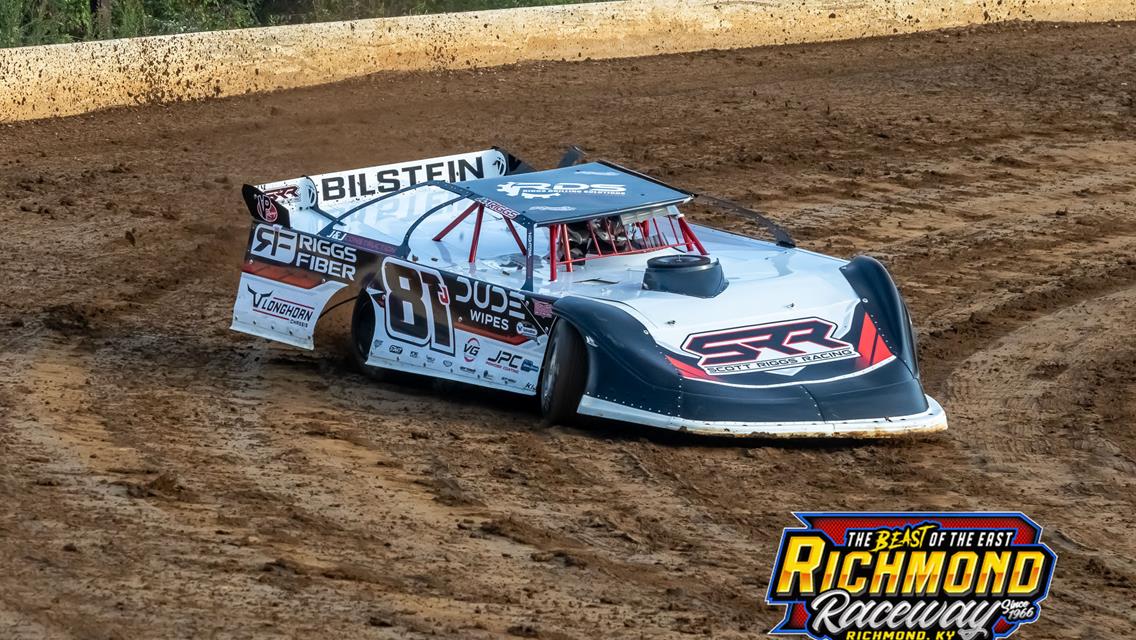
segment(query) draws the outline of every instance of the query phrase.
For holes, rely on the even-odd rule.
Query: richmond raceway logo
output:
[[[728,375],[759,371],[771,371],[795,368],[826,362],[855,358],[860,355],[850,344],[831,337],[837,325],[822,319],[814,317],[789,321],[692,334],[688,336],[682,347],[686,351],[700,357],[699,366],[710,375]]]
[[[312,306],[280,298],[274,298],[275,291],[262,292],[254,290],[251,286],[246,285],[246,289],[252,296],[252,307],[255,312],[275,318],[285,320],[292,324],[305,328],[309,326],[314,316],[315,310]]]
[[[786,606],[785,617],[770,633],[804,635],[817,640],[993,640],[1011,636],[1020,625],[1038,620],[1041,601],[1047,597],[1057,556],[1040,540],[1041,528],[1022,513],[811,513],[795,515],[805,527],[784,529],[766,599],[768,604]]]
[[[626,194],[626,186],[614,184],[594,184],[565,182],[561,183],[529,182],[516,182],[510,181],[498,185],[497,190],[513,197],[520,196],[526,199],[544,199],[556,197],[566,194],[586,194],[619,196]]]

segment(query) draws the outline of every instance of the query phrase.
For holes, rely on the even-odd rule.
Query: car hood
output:
[[[844,261],[801,250],[773,247],[755,251],[750,244],[742,255],[726,249],[711,253],[721,261],[728,287],[713,298],[704,298],[642,289],[643,269],[627,269],[618,282],[596,287],[593,292],[577,286],[573,293],[615,304],[632,314],[644,325],[660,345],[680,352],[685,339],[692,334],[751,325],[761,325],[816,317],[836,325],[832,335],[841,336],[852,330],[859,301],[856,293],[840,271]]]

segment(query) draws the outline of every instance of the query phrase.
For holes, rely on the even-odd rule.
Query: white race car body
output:
[[[352,285],[368,293],[375,317],[366,349],[367,364],[526,394],[536,394],[553,322],[569,321],[588,342],[588,382],[578,412],[660,427],[726,435],[803,436],[822,435],[873,436],[946,428],[944,410],[921,390],[907,310],[883,267],[867,257],[846,261],[798,249],[782,235],[776,244],[687,223],[677,208],[693,195],[607,163],[591,163],[536,173],[502,150],[493,150],[274,183],[245,190],[254,222],[234,312],[235,330],[309,349],[318,317],[335,293]],[[666,256],[711,256],[700,267],[721,274],[715,285],[671,283],[647,261]]]

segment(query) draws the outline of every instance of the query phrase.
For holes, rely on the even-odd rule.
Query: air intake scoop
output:
[[[643,280],[643,288],[647,290],[659,291],[704,298],[711,298],[722,292],[727,285],[720,263],[706,256],[698,255],[669,255],[652,258],[647,262],[647,267]]]

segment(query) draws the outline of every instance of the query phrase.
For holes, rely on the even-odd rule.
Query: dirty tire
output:
[[[350,339],[350,351],[354,362],[360,372],[375,380],[382,381],[390,380],[392,371],[386,369],[366,364],[370,347],[370,343],[373,338],[376,318],[370,296],[364,289],[358,295],[355,302],[352,317]]]
[[[587,354],[583,340],[578,331],[566,321],[561,320],[556,323],[553,329],[541,376],[540,395],[540,405],[544,425],[549,426],[555,424],[566,424],[576,417],[576,410],[584,391],[587,373]]]

